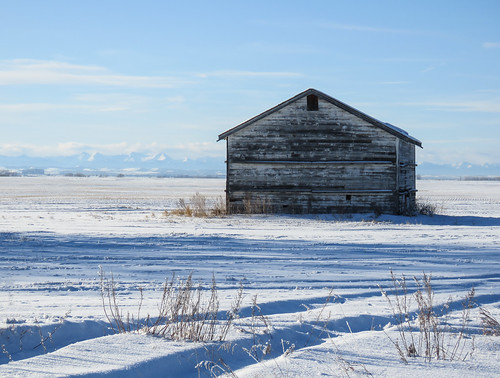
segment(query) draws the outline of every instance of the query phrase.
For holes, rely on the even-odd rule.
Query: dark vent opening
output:
[[[346,201],[351,201],[351,195],[346,195]]]
[[[310,111],[316,111],[319,109],[318,104],[318,98],[316,95],[312,94],[307,96],[307,110]]]

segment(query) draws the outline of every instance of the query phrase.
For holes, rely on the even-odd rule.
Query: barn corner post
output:
[[[226,203],[226,212],[227,214],[231,214],[230,200],[229,175],[230,160],[229,149],[229,137],[225,137],[226,147],[226,162],[225,160],[226,166],[226,187],[225,191]]]
[[[416,194],[417,190],[416,185],[416,151],[415,146],[422,147],[420,143],[415,145],[404,140],[398,140],[399,150],[399,156],[400,156],[397,167],[398,171],[398,191],[399,197],[398,201],[399,209],[399,214],[405,215],[409,215],[413,213],[416,206]]]
[[[395,165],[395,191],[394,189],[395,204],[394,208],[395,214],[402,214],[403,210],[402,207],[401,194],[400,171],[400,139],[396,137],[395,142],[395,154],[396,158]]]

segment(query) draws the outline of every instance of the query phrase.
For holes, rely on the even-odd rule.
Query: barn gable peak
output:
[[[384,123],[322,92],[313,88],[310,88],[250,119],[234,127],[219,135],[217,142],[218,141],[225,139],[232,134],[275,112],[302,98],[307,97],[307,109],[311,111],[318,110],[318,99],[326,101],[346,111],[363,120],[392,134],[401,139],[411,143],[420,147],[422,147],[421,141],[411,136],[404,130],[388,123]]]

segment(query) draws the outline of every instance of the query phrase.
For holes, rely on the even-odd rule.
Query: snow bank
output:
[[[192,179],[34,178],[0,178],[0,345],[4,345],[0,368],[0,376],[66,376],[71,375],[106,376],[189,376],[208,375],[211,367],[217,372],[234,370],[238,376],[289,376],[352,375],[415,376],[495,376],[499,366],[499,338],[482,336],[479,316],[476,309],[469,325],[476,349],[463,361],[433,361],[428,364],[417,358],[408,365],[403,364],[388,337],[396,332],[391,311],[378,286],[391,289],[390,271],[408,276],[431,273],[437,306],[442,305],[452,296],[451,322],[457,322],[461,309],[461,298],[473,286],[476,290],[476,302],[500,319],[500,182],[423,181],[418,183],[420,198],[438,205],[438,215],[431,217],[407,217],[363,215],[325,216],[236,216],[207,219],[164,216],[164,210],[174,208],[179,197],[187,198],[199,191],[211,200],[223,194],[224,180]],[[240,281],[244,286],[245,301],[238,326],[232,333],[229,345],[174,342],[140,334],[110,335],[99,294],[99,265],[115,278],[119,303],[123,310],[136,313],[140,287],[144,293],[143,314],[155,314],[164,280],[174,274],[184,278],[192,272],[195,279],[205,283],[216,277],[222,309],[228,309]],[[269,334],[259,334],[257,343],[251,331],[251,300],[256,294],[261,312],[271,323]],[[271,344],[271,353],[258,358],[245,351]],[[326,304],[331,288],[336,300]]]

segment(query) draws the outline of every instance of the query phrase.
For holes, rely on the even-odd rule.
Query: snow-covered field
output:
[[[234,216],[219,218],[189,218],[164,214],[177,206],[177,200],[201,193],[211,200],[224,195],[225,180],[217,179],[12,177],[0,178],[0,345],[0,376],[204,376],[223,371],[242,377],[267,376],[500,376],[500,337],[483,336],[479,313],[480,305],[500,320],[500,182],[418,181],[419,198],[438,207],[438,215],[413,217],[360,215],[346,216]],[[228,309],[242,282],[245,298],[239,317],[225,344],[170,341],[138,332],[112,335],[102,307],[100,292],[99,267],[117,283],[116,293],[123,310],[137,314],[141,287],[145,296],[140,317],[155,316],[165,279],[174,275],[185,279],[190,273],[206,287],[215,276],[222,310]],[[461,301],[469,289],[475,288],[475,303],[461,348],[454,361],[410,357],[405,365],[389,338],[399,340],[390,306],[378,287],[391,291],[391,268],[398,277],[422,277],[423,272],[431,274],[435,306],[443,305],[451,295],[448,323],[456,330],[462,315]],[[251,300],[256,295],[262,316],[251,316]],[[444,335],[455,346],[455,333]],[[255,350],[268,349],[267,356]]]

